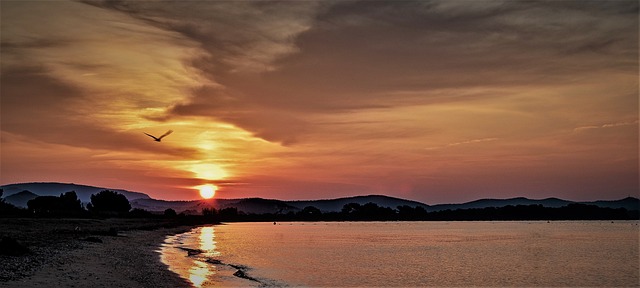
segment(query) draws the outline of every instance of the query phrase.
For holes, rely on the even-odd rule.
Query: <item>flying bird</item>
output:
[[[143,133],[152,138],[157,142],[161,142],[162,138],[163,138],[168,135],[172,133],[173,132],[172,130],[168,130],[167,132],[162,135],[158,137],[156,137],[150,134],[146,133],[143,132]]]

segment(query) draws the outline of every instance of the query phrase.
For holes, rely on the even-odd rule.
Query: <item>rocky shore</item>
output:
[[[160,261],[158,249],[166,236],[186,231],[191,228],[187,226],[172,227],[166,223],[155,223],[137,219],[109,220],[29,219],[0,219],[1,239],[14,239],[22,246],[28,248],[28,252],[18,256],[0,255],[0,287],[190,287],[190,283],[171,271]]]

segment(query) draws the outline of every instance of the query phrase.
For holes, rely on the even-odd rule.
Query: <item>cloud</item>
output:
[[[201,1],[196,5],[190,2],[114,1],[84,1],[96,6],[123,12],[152,26],[178,34],[197,43],[205,53],[189,63],[214,85],[193,89],[189,98],[178,100],[156,119],[169,119],[173,117],[202,116],[229,122],[269,141],[294,143],[311,129],[310,123],[315,115],[348,113],[352,111],[396,107],[406,105],[424,105],[460,101],[461,90],[482,88],[489,91],[494,87],[527,87],[533,85],[561,85],[604,69],[631,70],[637,45],[633,38],[617,36],[621,30],[630,35],[637,29],[637,20],[631,13],[638,5],[632,2],[579,4],[570,2],[550,3],[501,1],[481,1],[470,3],[466,1],[407,1],[397,2],[375,1],[323,2],[235,2]],[[488,93],[480,92],[471,97],[496,97]],[[413,91],[412,96],[397,91]],[[290,136],[281,135],[284,129]]]
[[[293,2],[261,1],[10,1],[2,4],[2,132],[32,145],[56,143],[124,158],[111,161],[113,166],[142,165],[141,169],[171,166],[182,171],[175,183],[201,183],[190,167],[197,164],[216,164],[233,177],[220,183],[267,183],[272,191],[312,186],[361,191],[380,191],[397,189],[445,189],[447,194],[476,180],[480,191],[507,189],[488,181],[506,173],[519,180],[554,175],[557,179],[596,160],[605,172],[619,161],[633,162],[632,148],[637,151],[637,137],[614,127],[632,128],[637,115],[638,75],[638,1],[532,1],[311,1]],[[161,133],[169,129],[177,131],[159,146],[140,132]],[[597,130],[613,137],[567,132]],[[580,187],[576,174],[571,183],[555,187]],[[602,187],[614,175],[602,175],[598,180]],[[155,157],[168,163],[144,160]],[[423,147],[456,148],[427,150]],[[277,177],[293,179],[292,184]]]
[[[201,47],[209,52],[208,62],[213,63],[212,69],[219,71],[224,70],[229,73],[252,72],[262,72],[277,69],[272,65],[276,59],[298,51],[294,43],[296,36],[308,29],[315,13],[320,4],[314,1],[294,2],[264,2],[242,1],[233,2],[215,1],[201,1],[197,3],[177,1],[154,2],[148,1],[83,1],[89,4],[120,11],[164,29],[174,31],[201,44]]]
[[[12,2],[3,4],[2,14],[3,28],[1,43],[3,49],[1,82],[3,131],[30,138],[34,141],[55,143],[94,149],[154,152],[173,156],[192,157],[198,154],[194,149],[183,147],[152,146],[147,143],[140,130],[151,125],[134,116],[142,109],[164,107],[185,96],[180,92],[202,82],[197,74],[191,73],[185,69],[183,64],[196,49],[187,39],[175,44],[177,34],[146,26],[139,21],[114,13],[79,3],[58,1],[32,3]]]
[[[492,141],[498,140],[498,138],[484,138],[480,139],[476,139],[459,142],[451,143],[446,146],[456,146],[461,145],[478,143]]]
[[[598,129],[609,128],[625,126],[636,125],[638,124],[638,120],[634,120],[636,121],[628,122],[621,122],[609,123],[597,125],[592,125],[577,127],[572,130],[575,132],[583,131],[585,130]]]
[[[473,144],[485,142],[495,141],[499,139],[500,138],[496,138],[492,137],[491,138],[487,138],[475,139],[458,142],[449,143],[443,146],[437,146],[424,148],[427,150],[433,150],[445,148],[458,146],[461,145]]]
[[[129,131],[123,131],[115,127],[94,123],[91,111],[86,111],[76,105],[78,101],[82,102],[86,96],[81,90],[49,76],[46,70],[38,68],[23,68],[14,70],[4,70],[0,76],[2,100],[2,130],[10,133],[27,137],[39,142],[63,144],[71,146],[97,149],[154,152],[176,156],[187,157],[194,157],[198,154],[195,149],[150,145],[148,139]]]

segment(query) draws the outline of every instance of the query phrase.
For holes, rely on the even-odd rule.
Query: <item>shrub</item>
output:
[[[108,190],[104,190],[100,192],[91,196],[91,203],[87,207],[90,211],[99,213],[114,214],[123,214],[127,212],[132,208],[127,198],[122,194],[112,191]]]
[[[176,217],[177,215],[176,211],[170,208],[169,208],[164,211],[164,216],[170,218]]]

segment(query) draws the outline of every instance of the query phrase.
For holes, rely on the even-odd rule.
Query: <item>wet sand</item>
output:
[[[100,239],[103,243],[86,241],[85,235],[71,237],[67,239],[56,239],[54,244],[51,239],[38,243],[31,239],[21,241],[34,244],[27,246],[33,251],[30,255],[18,256],[3,256],[0,260],[0,273],[5,275],[4,279],[0,279],[0,287],[191,287],[190,283],[169,270],[160,260],[159,248],[167,235],[185,232],[192,228],[188,226],[170,228],[160,228],[153,230],[131,230],[119,232],[117,236],[105,235],[93,235],[88,237]],[[45,235],[32,235],[34,239],[42,239]],[[17,235],[30,235],[28,231]],[[25,267],[16,271],[21,266]]]

